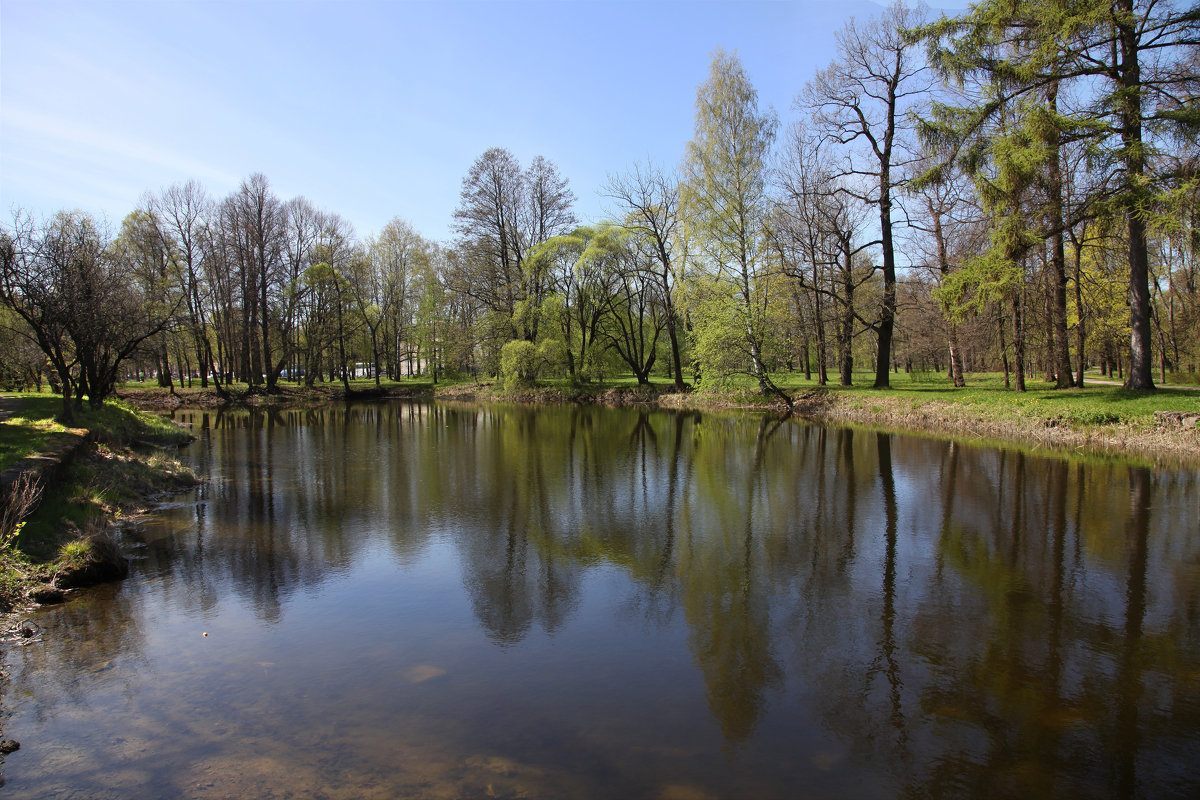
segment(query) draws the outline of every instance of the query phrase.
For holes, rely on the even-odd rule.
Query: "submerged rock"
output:
[[[33,587],[29,592],[30,599],[40,604],[45,605],[55,604],[63,602],[66,598],[66,591],[48,583]]]
[[[411,683],[420,683],[446,674],[446,670],[442,668],[431,665],[421,665],[408,670],[404,673],[404,677]]]

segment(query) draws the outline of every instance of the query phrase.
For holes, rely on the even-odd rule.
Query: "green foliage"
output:
[[[20,599],[34,569],[27,555],[11,544],[0,547],[0,612],[10,612]]]
[[[512,340],[505,344],[501,350],[500,359],[500,369],[505,388],[510,391],[534,385],[537,377],[539,362],[538,346],[533,343],[523,340]]]
[[[81,566],[86,563],[93,549],[92,541],[84,539],[77,539],[66,543],[59,549],[59,561],[61,565],[68,568]]]
[[[691,353],[701,377],[700,385],[706,389],[726,387],[734,375],[747,373],[746,335],[731,288],[728,284],[706,280],[689,299],[689,308],[694,320],[691,338]]]
[[[764,378],[763,354],[771,276],[767,166],[779,121],[772,109],[759,110],[758,97],[737,56],[718,50],[713,57],[709,76],[697,91],[694,139],[688,144],[685,162],[686,179],[682,187],[683,206],[691,222],[699,253],[694,262],[710,282],[726,284],[717,291],[739,309],[740,322],[734,325],[718,305],[702,299],[705,309],[719,315],[717,320],[702,320],[709,333],[697,332],[697,361],[716,368],[717,378],[729,371],[717,349],[726,343],[747,359],[761,384]],[[736,330],[743,341],[738,345],[729,338]]]
[[[538,345],[537,354],[539,364],[538,369],[538,375],[552,374],[560,374],[564,372],[567,361],[567,349],[562,340],[555,338],[546,338]]]

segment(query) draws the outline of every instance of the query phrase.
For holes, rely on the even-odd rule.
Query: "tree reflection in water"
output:
[[[502,672],[452,694],[431,688],[423,724],[473,741],[494,725],[544,769],[570,763],[573,775],[604,774],[613,792],[643,793],[683,767],[719,794],[742,791],[752,780],[759,796],[788,796],[801,781],[817,797],[871,790],[886,796],[1166,796],[1200,790],[1200,536],[1200,487],[1194,472],[1155,472],[1114,462],[1075,462],[939,441],[750,416],[566,407],[531,408],[461,404],[381,404],[329,409],[189,415],[202,436],[189,455],[210,478],[182,523],[157,529],[140,549],[139,591],[196,614],[215,616],[235,595],[266,629],[283,626],[296,600],[393,558],[390,580],[405,580],[435,552],[452,551],[464,604],[491,650],[514,661],[556,639],[601,663],[575,664],[581,675],[547,674],[527,682],[544,700]],[[68,687],[91,685],[95,659],[137,662],[146,639],[144,611],[124,603],[118,590],[100,612],[77,624],[81,659],[46,650],[62,687],[45,693],[43,710],[79,701]],[[385,666],[421,634],[437,642],[437,622],[385,609],[348,611],[370,635],[349,641],[355,653],[378,651]],[[711,760],[691,729],[686,687],[694,678],[725,754]],[[601,715],[627,713],[646,693],[677,685],[681,690],[638,717],[646,731]],[[518,734],[535,704],[547,732]],[[578,695],[579,719],[546,709]],[[671,647],[684,647],[688,664],[672,670]],[[412,596],[448,590],[431,582],[414,587]],[[488,658],[479,649],[463,649],[463,662]],[[632,627],[656,633],[648,640],[620,632]],[[440,676],[447,668],[427,665],[413,674]],[[365,672],[364,685],[391,680]],[[617,646],[590,645],[593,635]]]

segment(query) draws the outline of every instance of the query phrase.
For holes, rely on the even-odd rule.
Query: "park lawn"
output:
[[[1038,378],[1029,379],[1024,394],[1004,387],[1001,373],[969,373],[966,388],[955,389],[945,374],[928,372],[891,373],[891,389],[873,390],[874,372],[855,372],[851,388],[836,385],[836,374],[825,388],[833,401],[859,408],[899,413],[907,411],[973,415],[996,421],[1083,426],[1131,425],[1136,427],[1155,426],[1154,411],[1165,410],[1200,412],[1200,392],[1179,388],[1163,388],[1151,393],[1127,392],[1115,385],[1089,383],[1082,389],[1056,390]],[[750,376],[738,376],[717,387],[701,387],[688,401],[688,405],[767,407],[779,402],[777,398],[760,394]],[[638,384],[632,374],[615,374],[577,386],[564,377],[539,379],[536,397],[568,399],[600,395],[609,390],[637,390]],[[435,385],[428,375],[398,380],[382,379],[379,386],[385,390],[429,391],[478,386],[479,380],[446,377]],[[805,379],[803,373],[773,373],[772,379],[792,396],[805,396],[819,389],[815,378]],[[342,391],[341,382],[317,383],[311,391],[291,381],[280,381],[284,395],[313,395],[313,399]],[[673,390],[670,377],[656,374],[651,378],[649,392],[669,395]],[[121,384],[117,390],[160,390],[154,381]],[[361,378],[350,381],[351,388],[358,391],[374,389],[374,378]],[[176,387],[176,392],[186,406],[188,396],[203,392],[196,381],[191,388]],[[499,382],[491,379],[485,396],[502,398],[505,394]],[[244,384],[234,384],[229,388],[242,394],[249,388]]]
[[[1059,390],[1039,379],[1028,379],[1025,393],[1005,388],[1002,373],[971,373],[966,376],[967,387],[956,389],[945,375],[925,373],[891,373],[889,389],[873,389],[874,372],[854,372],[852,386],[842,387],[831,381],[824,389],[836,404],[878,413],[901,414],[907,411],[919,414],[968,415],[993,421],[1027,425],[1065,425],[1076,427],[1123,425],[1151,428],[1157,425],[1154,412],[1167,410],[1200,413],[1200,391],[1184,388],[1160,388],[1153,392],[1128,392],[1120,386],[1085,382],[1084,388]],[[791,395],[802,397],[820,389],[815,378],[806,379],[802,373],[772,374],[773,381]],[[771,400],[759,394],[751,378],[739,378],[717,392],[731,395],[748,404]]]
[[[5,470],[21,459],[43,450],[52,434],[68,431],[67,427],[57,421],[57,416],[63,407],[60,396],[49,394],[22,394],[18,395],[5,395],[6,401],[15,406],[10,415],[0,421],[0,471]]]
[[[0,421],[0,471],[8,468],[21,459],[44,450],[52,435],[70,430],[57,419],[63,407],[61,396],[49,393],[4,394],[5,401],[16,405],[11,415]],[[87,409],[76,414],[75,429],[91,430],[99,440],[111,444],[124,444],[135,441],[145,441],[168,445],[180,443],[189,435],[168,421],[158,416],[137,411],[123,403],[110,401],[98,410]]]

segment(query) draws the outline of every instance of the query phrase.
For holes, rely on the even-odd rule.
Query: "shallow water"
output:
[[[208,481],[124,537],[135,560],[131,579],[36,614],[41,640],[6,650],[5,734],[23,745],[3,764],[5,798],[594,798],[1191,797],[1200,791],[1200,475],[1152,471],[1110,462],[1084,463],[944,442],[740,416],[597,409],[383,403],[338,410],[179,415],[200,437],[183,455]]]

